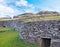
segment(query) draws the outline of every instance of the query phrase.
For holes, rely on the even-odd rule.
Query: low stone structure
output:
[[[28,42],[33,43],[37,43],[42,47],[60,47],[60,21],[59,20],[57,21],[58,20],[48,21],[43,21],[31,22],[27,22],[27,23],[16,20],[15,21],[11,20],[12,21],[5,21],[1,22],[0,20],[0,24],[3,28],[3,26],[10,27],[20,32],[20,34],[19,34],[21,39],[22,39]],[[2,23],[4,24],[1,24]]]
[[[34,42],[40,43],[38,44],[42,47],[59,47],[60,45],[60,21],[41,21],[39,22],[32,22],[24,23],[22,27],[21,26],[20,36],[22,39],[26,41],[32,43],[36,43]]]

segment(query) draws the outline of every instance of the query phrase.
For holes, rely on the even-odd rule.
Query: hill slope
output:
[[[13,20],[17,20],[25,22],[29,22],[40,21],[53,20],[60,20],[60,14],[58,12],[52,11],[42,11],[36,14],[28,13],[26,13],[22,14],[18,16],[14,16],[14,18],[12,19],[0,19],[0,21]]]

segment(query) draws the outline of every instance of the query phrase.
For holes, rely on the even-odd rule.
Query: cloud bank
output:
[[[24,13],[35,13],[41,10],[47,10],[52,11],[56,11],[60,12],[60,7],[59,3],[60,5],[60,0],[31,0],[33,1],[29,0],[0,0],[0,18],[3,17],[11,17]]]

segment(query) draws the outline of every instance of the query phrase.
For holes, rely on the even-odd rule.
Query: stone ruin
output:
[[[41,46],[39,47],[60,47],[60,21],[58,20],[54,20],[52,21],[43,21],[31,22],[27,22],[27,23],[19,21],[6,21],[0,22],[0,23],[1,27],[2,25],[1,23],[5,23],[4,24],[2,24],[7,27],[11,27],[16,30],[20,32],[20,34],[19,34],[21,39],[22,39],[27,42],[32,43],[37,43]]]

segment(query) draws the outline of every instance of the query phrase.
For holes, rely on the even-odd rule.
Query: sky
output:
[[[19,15],[25,13],[36,13],[43,10],[46,11],[55,11],[60,12],[60,0],[0,0],[0,18],[3,17],[11,17]]]

